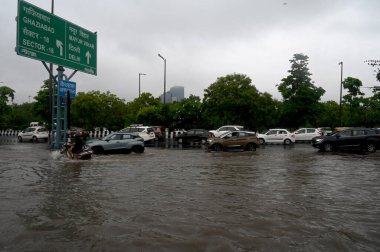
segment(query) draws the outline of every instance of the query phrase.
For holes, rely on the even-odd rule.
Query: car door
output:
[[[239,133],[237,132],[234,132],[230,133],[225,136],[224,137],[225,141],[224,142],[224,146],[228,148],[235,148],[239,146]]]
[[[320,135],[315,128],[309,128],[307,129],[306,130],[306,136],[305,141],[311,141],[313,137],[320,136]]]
[[[306,129],[300,129],[295,132],[296,141],[305,141],[307,140]]]
[[[276,140],[277,143],[282,143],[287,137],[289,133],[287,131],[283,130],[278,130],[278,132]]]
[[[25,131],[24,136],[23,134],[23,139],[26,140],[30,140],[32,139],[35,128],[33,127],[28,127]]]
[[[355,129],[351,131],[351,137],[347,140],[349,140],[347,144],[347,148],[353,149],[357,149],[361,148],[362,145],[363,147],[365,140],[364,142],[365,137],[367,134],[366,130],[362,129]]]
[[[187,131],[185,134],[184,132],[184,136],[185,140],[190,141],[198,140],[197,139],[196,131],[194,130],[191,130]]]
[[[346,149],[351,147],[349,146],[353,144],[352,143],[350,139],[351,137],[351,130],[344,130],[339,132],[334,136],[336,137],[335,144],[336,147],[342,149]]]
[[[122,138],[119,148],[122,149],[131,149],[134,141],[134,136],[130,134],[124,134],[123,133]]]
[[[107,143],[105,143],[104,148],[104,149],[108,151],[117,150],[121,148],[122,144],[121,145],[122,134],[113,134],[115,135],[111,135],[107,140]]]
[[[276,140],[277,130],[272,130],[268,131],[265,135],[266,135],[266,137],[265,141],[268,142],[275,142]]]

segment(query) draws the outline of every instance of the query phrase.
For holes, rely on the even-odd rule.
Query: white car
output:
[[[244,127],[239,125],[226,125],[221,127],[216,130],[210,130],[209,132],[213,134],[215,136],[213,137],[218,137],[223,134],[229,132],[235,131],[239,131],[244,130]]]
[[[313,137],[320,136],[321,134],[319,130],[315,128],[301,128],[297,130],[292,133],[295,134],[295,141],[311,141]]]
[[[144,142],[148,142],[155,141],[156,137],[155,133],[153,128],[148,126],[130,126],[119,131],[122,132],[137,133],[140,137],[144,139]]]
[[[29,127],[22,131],[18,134],[18,142],[29,141],[37,142],[41,140],[47,142],[49,136],[49,132],[48,131],[45,127],[39,126],[35,126],[33,127]]]
[[[270,129],[264,134],[258,134],[257,138],[258,136],[260,143],[260,144],[273,143],[281,143],[287,145],[291,145],[289,144],[295,143],[295,134],[289,132],[288,130],[284,129]]]

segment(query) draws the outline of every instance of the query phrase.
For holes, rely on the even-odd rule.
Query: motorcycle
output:
[[[65,154],[69,159],[84,160],[86,160],[91,159],[93,152],[89,146],[85,145],[84,145],[82,149],[74,153],[72,158],[68,149],[72,147],[72,145],[68,143],[65,143],[62,147],[60,152],[61,154]]]

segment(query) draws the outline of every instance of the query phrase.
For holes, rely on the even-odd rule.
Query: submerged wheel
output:
[[[261,139],[260,137],[259,142],[261,145],[265,144],[265,141],[262,137]]]
[[[178,143],[181,143],[179,144],[183,143],[183,142],[182,138],[179,138],[178,141]]]
[[[323,146],[324,151],[329,152],[330,152],[334,149],[333,148],[331,143],[325,143]]]
[[[256,151],[256,145],[253,143],[249,143],[248,145],[247,143],[246,150],[249,151]]]
[[[376,147],[374,143],[367,143],[366,146],[366,151],[372,153],[376,152]]]
[[[223,151],[223,146],[220,144],[216,144],[211,148],[215,151]]]
[[[19,142],[23,142],[23,140],[21,136],[18,136],[18,140]]]
[[[289,139],[285,139],[284,142],[285,145],[290,145],[291,144],[291,140]]]
[[[33,136],[32,141],[34,143],[36,143],[38,140],[36,136]]]
[[[138,153],[143,153],[144,151],[144,147],[140,146],[133,146],[132,149],[133,152]]]
[[[100,146],[95,146],[91,148],[94,154],[103,154],[104,153],[104,149]]]

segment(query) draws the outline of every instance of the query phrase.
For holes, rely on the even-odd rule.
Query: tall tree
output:
[[[216,128],[228,124],[240,124],[248,128],[253,129],[257,128],[258,107],[259,93],[255,86],[251,85],[251,79],[244,74],[233,74],[218,78],[217,81],[210,85],[205,91],[203,100],[204,112],[204,117],[208,120],[210,128]]]
[[[347,90],[347,94],[343,96],[343,102],[347,109],[348,110],[343,119],[343,123],[346,125],[355,126],[364,126],[366,121],[363,117],[365,114],[365,108],[364,103],[368,103],[364,97],[364,93],[359,89],[362,87],[362,83],[359,79],[351,77],[347,77],[343,82],[343,88]]]
[[[320,87],[316,87],[310,77],[311,75],[308,68],[308,56],[303,54],[294,54],[293,59],[290,60],[291,65],[291,69],[288,71],[289,75],[281,80],[282,82],[278,85],[278,89],[283,98],[283,121],[285,126],[293,128],[301,126],[307,126],[316,125],[316,120],[321,110],[320,99],[326,91]]]

